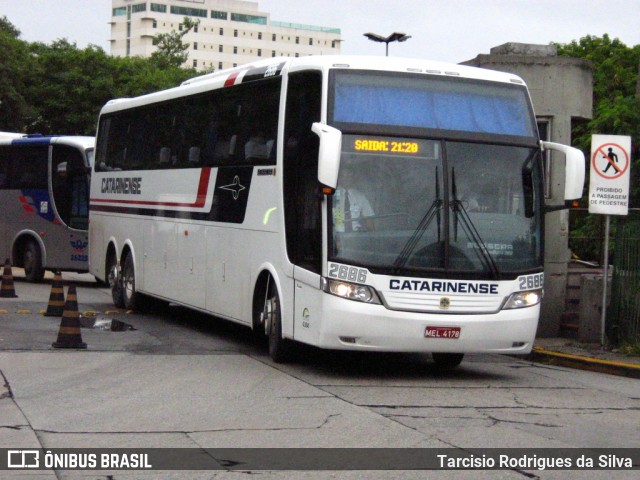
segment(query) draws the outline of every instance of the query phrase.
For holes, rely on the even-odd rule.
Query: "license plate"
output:
[[[427,326],[425,332],[425,337],[429,338],[450,339],[457,339],[460,337],[461,327],[437,327]]]

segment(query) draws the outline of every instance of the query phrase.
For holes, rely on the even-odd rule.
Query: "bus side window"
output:
[[[39,189],[46,190],[48,187],[48,145],[30,146],[22,146],[15,150],[15,155],[12,155],[13,171],[15,185],[12,187],[22,189]]]
[[[98,150],[96,156],[96,171],[117,171],[123,168],[126,155],[127,146],[129,131],[129,120],[127,116],[120,117],[114,116],[101,119],[98,146]]]
[[[235,148],[236,162],[240,164],[257,165],[273,165],[276,161],[276,141],[279,109],[280,87],[282,83],[278,80],[262,83],[258,85],[249,85],[239,90],[237,98],[236,123],[237,138]]]
[[[5,189],[9,188],[10,171],[9,168],[11,164],[10,159],[8,155],[9,148],[7,147],[0,146],[0,189]]]

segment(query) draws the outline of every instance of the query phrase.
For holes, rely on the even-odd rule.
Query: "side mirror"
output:
[[[565,201],[575,200],[581,198],[585,180],[585,158],[583,152],[573,147],[551,142],[542,141],[541,145],[544,150],[558,151],[564,154],[566,159],[565,166],[565,182],[564,197]]]
[[[318,166],[318,181],[325,186],[335,190],[337,186],[338,175],[340,164],[342,134],[341,131],[327,125],[316,122],[312,126],[312,131],[317,134],[320,140]]]

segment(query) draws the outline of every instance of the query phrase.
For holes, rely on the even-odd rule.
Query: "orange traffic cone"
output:
[[[9,258],[6,258],[2,278],[0,292],[0,298],[15,298],[17,297],[14,286],[13,280],[11,263]]]
[[[87,348],[87,344],[82,341],[80,330],[80,315],[78,309],[76,289],[72,284],[69,288],[57,340],[57,341],[51,345],[55,348],[66,348],[83,349]]]
[[[64,292],[61,274],[60,271],[55,271],[54,277],[46,312],[43,314],[46,316],[55,316],[59,317],[63,315],[65,304]]]

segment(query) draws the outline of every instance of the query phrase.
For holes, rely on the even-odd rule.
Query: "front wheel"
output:
[[[432,353],[433,360],[438,368],[445,369],[452,369],[460,365],[463,359],[464,354],[460,353]]]
[[[282,321],[280,300],[277,288],[271,277],[267,279],[262,305],[262,309],[257,313],[258,317],[254,322],[254,328],[258,329],[262,328],[268,339],[268,348],[269,354],[273,361],[277,363],[284,363],[290,360],[291,354],[291,341],[284,338],[282,332]]]
[[[23,253],[23,265],[25,273],[25,279],[30,282],[39,282],[43,279],[45,271],[42,262],[42,254],[40,249],[36,242],[30,239],[25,245]]]

